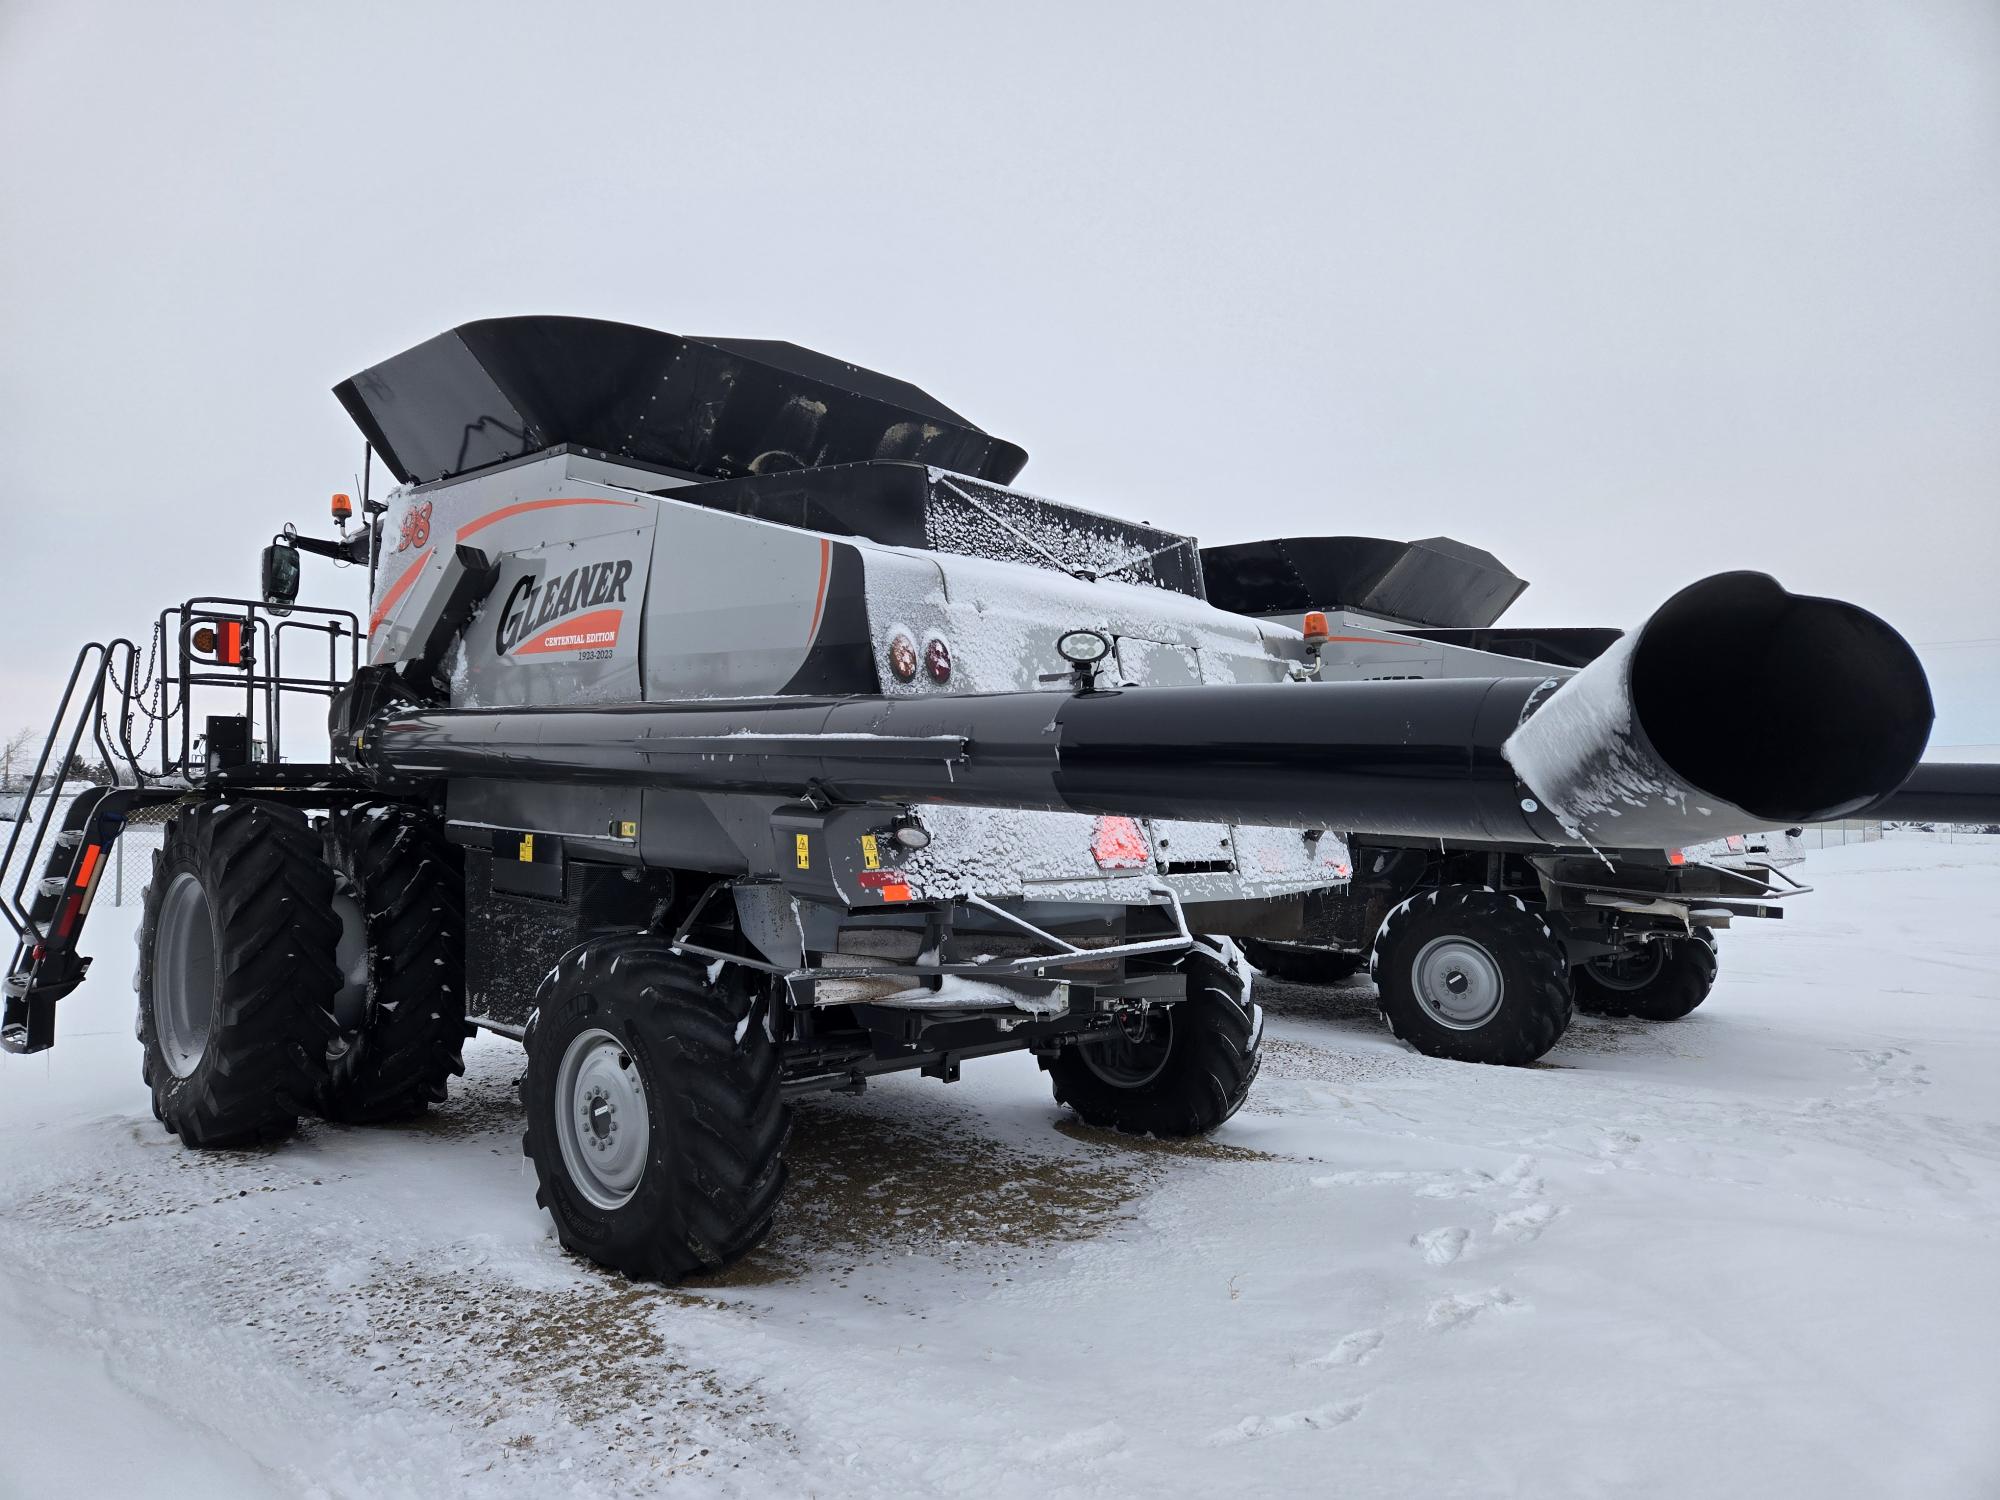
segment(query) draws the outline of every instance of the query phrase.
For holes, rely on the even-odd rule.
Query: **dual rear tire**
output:
[[[168,822],[144,898],[136,985],[143,1072],[156,1118],[190,1147],[239,1147],[284,1137],[310,1111],[349,1121],[406,1117],[443,1096],[443,1078],[456,1070],[464,1029],[455,859],[426,821],[394,808],[366,808],[335,814],[317,829],[304,812],[272,801],[195,803]]]

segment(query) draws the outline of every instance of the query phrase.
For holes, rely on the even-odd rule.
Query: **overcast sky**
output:
[[[461,321],[522,311],[594,315],[684,332],[788,339],[910,379],[1031,454],[1023,487],[1224,541],[1287,533],[1448,534],[1490,549],[1533,583],[1510,620],[1625,625],[1702,573],[1746,565],[1880,611],[1925,650],[1942,707],[1937,742],[2000,742],[2000,14],[1994,0],[1754,3],[786,6],[83,3],[0,0],[0,730],[45,715],[77,644],[95,633],[142,633],[169,598],[254,589],[257,550],[286,519],[324,530],[326,493],[350,486],[362,445],[328,389],[350,373]],[[359,583],[308,562],[308,597],[359,606]]]

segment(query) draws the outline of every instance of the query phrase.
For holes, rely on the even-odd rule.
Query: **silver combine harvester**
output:
[[[1282,922],[1352,876],[1344,832],[1567,849],[1670,845],[1846,814],[1896,790],[1918,758],[1930,717],[1925,680],[1907,644],[1873,615],[1741,573],[1694,584],[1576,676],[1315,682],[1324,643],[1210,602],[1195,542],[1011,489],[1026,456],[909,385],[784,343],[693,339],[589,320],[529,316],[466,324],[342,382],[336,394],[400,485],[385,500],[336,498],[337,540],[282,533],[265,552],[263,599],[193,598],[159,615],[151,670],[128,639],[83,649],[43,761],[95,748],[118,779],[15,826],[6,912],[18,932],[0,1041],[17,1052],[52,1046],[57,1008],[89,966],[77,945],[108,849],[134,816],[166,819],[139,934],[138,1027],[155,1114],[191,1148],[281,1137],[307,1112],[355,1122],[402,1118],[442,1099],[471,1027],[525,1043],[526,1150],[564,1245],[632,1275],[671,1279],[725,1264],[764,1236],[779,1202],[791,1097],[908,1069],[951,1081],[968,1058],[1032,1051],[1062,1102],[1091,1124],[1176,1137],[1214,1130],[1241,1105],[1257,1071],[1261,1020],[1228,934]],[[297,603],[302,551],[368,567],[368,615]],[[328,707],[328,734],[294,723],[300,698]],[[140,714],[156,749],[133,749]]]

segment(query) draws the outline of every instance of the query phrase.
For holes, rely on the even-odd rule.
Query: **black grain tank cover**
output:
[[[562,316],[521,316],[466,323],[357,374],[334,388],[337,397],[399,481],[429,482],[564,444],[706,477],[719,478],[870,460],[912,460],[1007,483],[1025,466],[1026,451],[985,433],[914,385],[785,342],[685,337],[618,323]]]
[[[1444,536],[1407,542],[1368,537],[1332,536],[1281,538],[1203,549],[1202,560],[1210,602],[1233,612],[1263,616],[1300,613],[1311,610],[1350,609],[1409,624],[1453,628],[1479,628],[1491,625],[1528,585],[1487,552]]]
[[[990,559],[1155,587],[1199,598],[1203,590],[1197,546],[1192,538],[915,463],[866,463],[771,474],[679,487],[659,492],[669,500],[835,535],[859,537],[890,545]]]

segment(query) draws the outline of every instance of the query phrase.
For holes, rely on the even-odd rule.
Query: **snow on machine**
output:
[[[1664,1022],[1688,1015],[1708,996],[1718,974],[1717,932],[1737,920],[1783,917],[1785,898],[1809,891],[1786,871],[1801,862],[1795,829],[1725,834],[1693,843],[1680,828],[1642,845],[1608,784],[1598,835],[1587,848],[1513,838],[1444,839],[1371,830],[1347,834],[1354,874],[1349,885],[1292,895],[1236,931],[1246,953],[1263,973],[1304,984],[1333,984],[1367,969],[1391,1032],[1430,1056],[1520,1065],[1542,1057],[1566,1031],[1574,1010]],[[1280,537],[1202,550],[1209,598],[1220,606],[1299,629],[1311,659],[1308,674],[1318,684],[1512,678],[1552,688],[1612,652],[1611,672],[1644,669],[1616,628],[1503,625],[1499,619],[1529,585],[1487,552],[1447,537],[1405,543],[1370,536]],[[1768,717],[1753,691],[1701,701],[1702,685],[1766,669],[1737,655],[1763,645],[1727,637],[1718,619],[1679,668],[1689,674],[1672,711],[1699,717],[1720,737],[1761,734]],[[1914,695],[1895,707],[1909,740],[1927,733],[1930,705]],[[1920,767],[1895,798],[1906,806],[1942,767]],[[1810,686],[1773,675],[1771,709]],[[1772,631],[1820,634],[1821,622],[1772,621]],[[1848,622],[1824,632],[1828,651],[1844,639]],[[1675,728],[1655,719],[1640,728],[1669,735]]]
[[[1698,582],[1574,677],[1311,681],[1327,643],[1211,603],[1194,541],[1012,489],[1026,456],[910,385],[784,343],[686,338],[591,320],[526,316],[466,324],[342,382],[335,393],[400,484],[386,499],[335,497],[336,540],[282,532],[265,551],[262,599],[193,598],[160,614],[146,671],[130,639],[84,648],[42,758],[96,749],[119,779],[14,825],[3,906],[21,941],[6,979],[0,1044],[19,1053],[53,1046],[57,1008],[90,966],[77,946],[112,843],[135,816],[166,820],[144,905],[136,983],[143,1072],[157,1117],[189,1147],[228,1147],[285,1135],[305,1113],[361,1123],[410,1116],[443,1099],[472,1027],[525,1044],[526,1151],[563,1244],[631,1275],[671,1279],[724,1265],[764,1236],[780,1201],[791,1098],[907,1069],[951,1082],[968,1059],[1031,1051],[1062,1102],[1091,1124],[1169,1137],[1211,1132],[1242,1104],[1256,1075],[1262,1020],[1228,934],[1350,880],[1343,832],[1557,850],[1662,845],[1840,815],[1899,786],[1924,743],[1929,693],[1909,646],[1871,614],[1739,573]],[[302,553],[367,566],[368,614],[298,603]],[[1754,705],[1761,735],[1715,732]],[[328,709],[326,737],[298,723],[300,704]]]

